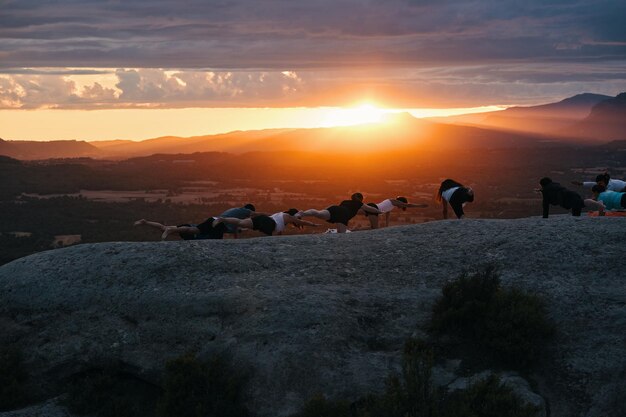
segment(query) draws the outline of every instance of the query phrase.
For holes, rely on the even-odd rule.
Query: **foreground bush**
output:
[[[26,384],[27,380],[27,374],[24,367],[21,353],[18,349],[2,347],[0,350],[0,411],[4,411],[14,409],[24,404],[27,398]]]
[[[471,274],[464,273],[457,279],[445,285],[442,290],[442,296],[433,307],[432,329],[436,332],[450,334],[475,345],[478,350],[492,357],[499,364],[518,369],[530,366],[538,360],[545,343],[554,335],[554,328],[547,318],[545,307],[541,299],[537,296],[528,294],[516,289],[501,289],[499,275],[494,267],[487,267],[482,271]]]
[[[162,396],[158,406],[159,415],[163,417],[244,417],[249,415],[248,410],[242,404],[242,400],[245,378],[232,370],[222,358],[215,358],[207,362],[200,361],[193,355],[186,355],[167,363]]]
[[[305,404],[303,411],[295,415],[295,417],[436,417],[438,412],[439,393],[432,383],[433,351],[422,341],[411,339],[405,343],[402,364],[402,372],[401,376],[393,375],[388,378],[385,392],[380,395],[371,394],[351,404],[346,400],[329,400],[319,394]]]
[[[405,345],[401,377],[392,375],[388,380],[385,392],[380,395],[370,394],[351,404],[345,400],[329,400],[319,395],[310,400],[296,417],[505,417],[537,417],[539,410],[523,401],[508,387],[501,383],[498,376],[493,375],[472,385],[466,390],[449,394],[434,386],[432,379],[433,350],[419,340],[410,340]]]
[[[452,396],[446,404],[443,417],[536,417],[540,410],[522,401],[511,389],[500,382],[499,377],[495,375],[492,375],[487,378],[472,385],[466,390]]]
[[[98,417],[155,417],[156,402],[159,394],[158,388],[137,379],[122,371],[119,365],[114,362],[101,367],[92,369],[77,376],[71,381],[70,386],[65,404],[72,413],[80,415],[86,415]]]

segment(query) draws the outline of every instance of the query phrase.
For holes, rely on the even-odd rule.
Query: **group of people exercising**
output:
[[[378,228],[380,215],[385,215],[385,226],[389,225],[390,212],[396,208],[403,210],[410,208],[423,208],[429,205],[424,203],[415,204],[409,203],[406,197],[389,198],[377,203],[363,203],[364,196],[360,193],[353,193],[350,199],[320,210],[316,209],[300,210],[293,208],[286,211],[270,214],[257,212],[255,206],[251,204],[227,210],[218,216],[211,217],[199,224],[187,224],[172,226],[142,219],[135,222],[134,226],[145,225],[161,230],[161,237],[164,241],[170,235],[177,234],[184,240],[207,239],[222,239],[226,233],[234,234],[235,239],[242,229],[251,229],[267,235],[281,234],[289,224],[299,228],[308,227],[317,227],[322,225],[302,219],[306,217],[313,217],[335,225],[337,233],[345,233],[348,229],[348,222],[360,212],[367,216],[372,229]],[[601,216],[607,210],[626,209],[626,182],[610,178],[608,172],[597,176],[596,182],[573,182],[573,184],[591,188],[594,195],[593,199],[583,199],[579,194],[566,188],[546,177],[540,180],[541,189],[535,190],[543,194],[543,217],[548,218],[550,205],[557,205],[570,210],[574,216],[580,216],[583,207],[587,207],[598,211]],[[436,200],[442,204],[443,218],[448,219],[448,206],[450,206],[458,219],[464,218],[464,205],[474,201],[474,193],[473,189],[451,179],[446,179],[441,184],[436,194]]]
[[[569,190],[558,183],[552,181],[549,177],[545,177],[540,180],[540,188],[535,191],[542,192],[543,198],[543,217],[547,218],[549,214],[549,206],[554,205],[559,206],[571,211],[573,216],[580,216],[583,208],[588,208],[592,210],[597,210],[600,216],[604,216],[607,211],[626,209],[626,181],[611,178],[609,174],[606,172],[597,176],[595,182],[586,182],[572,181],[572,185],[582,186],[591,189],[594,198],[584,199],[577,192]]]

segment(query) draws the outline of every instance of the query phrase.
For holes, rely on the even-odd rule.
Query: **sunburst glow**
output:
[[[329,112],[320,125],[324,127],[339,126],[349,126],[363,124],[380,123],[382,120],[384,115],[392,111],[379,108],[373,104],[369,103],[363,103],[357,106],[346,108],[336,108]]]

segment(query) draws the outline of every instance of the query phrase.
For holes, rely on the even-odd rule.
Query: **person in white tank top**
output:
[[[241,228],[246,228],[259,231],[267,235],[282,234],[288,224],[292,224],[297,227],[309,226],[313,227],[320,226],[318,224],[303,220],[294,215],[300,211],[293,208],[287,211],[275,213],[269,216],[265,215],[256,216],[255,218],[242,219],[226,217],[218,217],[218,223],[232,224]]]
[[[441,184],[437,192],[436,197],[437,201],[440,201],[442,205],[443,215],[444,220],[448,218],[448,205],[450,205],[458,219],[464,218],[464,212],[463,208],[466,203],[474,201],[474,192],[471,187],[467,187],[451,179],[446,179]]]
[[[381,213],[385,215],[385,227],[389,226],[390,211],[393,211],[396,207],[400,208],[404,211],[408,208],[415,208],[417,207],[421,208],[428,207],[428,204],[415,204],[409,203],[406,197],[398,196],[400,197],[386,199],[379,203],[368,203],[369,206],[377,208]],[[377,214],[365,213],[370,223],[371,229],[379,228],[379,215]]]

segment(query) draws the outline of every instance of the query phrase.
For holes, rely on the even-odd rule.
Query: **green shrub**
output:
[[[442,416],[445,417],[536,417],[540,410],[524,402],[508,387],[501,383],[499,377],[495,375],[491,376],[470,386],[467,390],[463,391],[452,396],[445,404]]]
[[[464,273],[456,280],[446,284],[442,290],[442,296],[433,307],[432,328],[436,333],[446,333],[461,338],[473,345],[481,352],[494,359],[498,364],[518,369],[531,366],[539,356],[546,341],[554,335],[554,326],[548,321],[543,301],[537,296],[525,293],[517,289],[501,289],[498,273],[492,265],[481,271],[472,274]]]
[[[14,409],[22,405],[26,402],[27,396],[26,384],[28,376],[24,366],[21,352],[16,348],[1,347],[0,350],[0,411],[4,411]]]
[[[72,413],[80,415],[87,415],[99,417],[133,417],[137,416],[148,417],[155,416],[155,407],[159,393],[159,389],[122,371],[118,364],[109,364],[100,368],[90,370],[74,377],[70,384],[65,404]]]
[[[433,306],[432,329],[438,332],[448,332],[453,331],[466,336],[473,336],[481,331],[481,326],[500,288],[500,281],[495,267],[489,265],[485,270],[471,275],[465,272],[454,281],[446,283],[442,289],[442,297]]]
[[[248,416],[249,412],[242,404],[242,400],[245,378],[230,368],[224,359],[217,357],[207,362],[200,361],[193,355],[189,354],[170,361],[166,365],[163,393],[158,407],[159,415],[163,417],[241,417]]]

